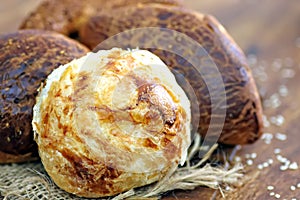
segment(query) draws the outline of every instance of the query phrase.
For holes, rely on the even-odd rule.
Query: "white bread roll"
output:
[[[191,118],[190,103],[184,92],[177,83],[174,76],[165,64],[156,55],[144,50],[123,50],[115,48],[107,51],[102,50],[97,53],[90,53],[55,70],[48,76],[45,87],[41,89],[34,110],[32,125],[35,133],[35,140],[38,144],[40,157],[47,172],[58,186],[68,192],[84,197],[98,197],[111,196],[128,190],[137,187],[152,183],[160,179],[176,166],[185,161],[190,141],[190,122]]]

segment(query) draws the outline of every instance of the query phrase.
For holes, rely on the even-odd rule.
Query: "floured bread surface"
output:
[[[48,78],[45,87],[41,90],[34,109],[33,127],[35,132],[35,139],[38,145],[41,158],[46,170],[57,185],[68,192],[85,197],[99,197],[115,195],[133,188],[145,185],[159,180],[177,165],[184,162],[190,142],[190,102],[166,65],[156,55],[144,50],[137,50],[127,51],[115,48],[108,51],[102,50],[96,53],[90,53],[83,57],[53,71]]]

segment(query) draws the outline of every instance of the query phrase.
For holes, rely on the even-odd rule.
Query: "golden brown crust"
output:
[[[190,144],[190,113],[189,100],[176,82],[175,78],[166,65],[150,52],[144,51],[127,51],[115,48],[109,51],[101,51],[96,54],[90,54],[57,69],[48,77],[46,86],[41,90],[34,109],[33,128],[35,132],[35,139],[39,147],[39,152],[45,169],[59,187],[71,193],[85,197],[101,197],[114,195],[130,189],[152,183],[160,179],[177,166],[179,162],[185,161],[187,150]]]
[[[257,140],[262,133],[262,108],[257,89],[250,70],[247,65],[245,57],[241,50],[216,19],[207,15],[203,15],[193,11],[177,7],[173,7],[156,4],[146,4],[137,6],[129,6],[116,9],[110,13],[102,13],[91,18],[87,24],[80,31],[80,38],[83,43],[92,48],[109,37],[127,30],[142,27],[161,27],[166,28],[184,33],[202,45],[215,62],[224,81],[227,99],[226,112],[227,113],[222,133],[219,142],[227,144],[244,144],[251,143]],[[213,82],[204,82],[203,78],[190,64],[180,57],[166,51],[156,50],[151,50],[162,59],[168,66],[184,75],[193,87],[200,104],[199,108],[201,113],[198,131],[205,137],[211,118],[211,104],[210,97],[206,84],[213,84],[214,79],[208,79]],[[118,41],[122,41],[122,46],[135,47],[134,45],[140,41],[147,46],[159,46],[160,39],[154,36],[145,42],[145,36],[136,34],[132,39],[125,38]],[[222,128],[222,124],[213,124],[213,126]],[[189,55],[189,49],[185,48],[187,55]],[[218,99],[218,103],[222,103],[223,99]],[[105,45],[98,48],[105,49]],[[200,64],[203,61],[199,60]]]
[[[112,9],[120,7],[127,5],[135,5],[139,3],[159,3],[169,5],[180,5],[182,1],[178,0],[116,0],[44,0],[22,23],[20,26],[20,29],[39,29],[55,31],[69,36],[74,33],[78,32],[79,28],[92,16],[100,12],[111,12],[111,8]]]
[[[0,149],[1,155],[0,163],[17,162],[22,162],[38,158],[37,147],[33,139],[31,123],[32,117],[32,108],[35,102],[35,97],[37,94],[37,90],[41,83],[53,69],[87,53],[88,49],[79,43],[59,34],[50,32],[34,30],[25,30],[11,33],[0,36],[0,48],[1,52],[0,59],[0,77],[1,81],[0,86],[1,93],[0,100]]]

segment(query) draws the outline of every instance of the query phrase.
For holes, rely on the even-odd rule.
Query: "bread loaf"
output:
[[[219,142],[227,144],[241,144],[252,143],[258,139],[262,133],[262,109],[257,89],[243,53],[219,22],[213,17],[180,7],[178,1],[168,0],[160,0],[154,1],[142,0],[126,1],[122,0],[108,1],[87,0],[81,1],[54,1],[46,0],[25,20],[21,28],[27,28],[34,27],[44,29],[54,30],[68,35],[73,32],[80,30],[79,40],[91,48],[96,47],[99,43],[116,34],[126,30],[143,27],[160,27],[178,31],[187,35],[203,46],[218,67],[224,81],[227,99],[225,124],[213,124],[223,130]],[[196,72],[194,67],[183,58],[164,50],[150,49],[158,56],[172,69],[183,75],[189,81],[197,96],[201,116],[194,115],[193,119],[200,119],[200,122],[193,127],[198,127],[198,132],[205,137],[211,122],[212,109],[209,92],[207,86],[210,82],[205,82],[203,77]],[[154,36],[148,41],[138,35],[129,40],[125,37],[121,45],[136,48],[130,44],[133,41],[142,41],[145,43],[150,43],[159,44],[159,39]],[[114,46],[110,46],[105,49],[111,49]],[[104,47],[94,49],[96,51]],[[190,50],[186,48],[186,53]],[[196,104],[191,106],[195,108]],[[218,133],[212,135],[215,137]]]
[[[37,147],[33,139],[33,135],[31,123],[32,117],[32,109],[35,102],[35,98],[38,92],[37,90],[41,84],[46,78],[51,71],[57,67],[85,54],[89,50],[77,42],[67,38],[61,34],[38,30],[23,30],[13,33],[4,34],[0,36],[0,89],[1,89],[0,104],[0,163],[21,162],[27,161],[38,158]]]
[[[188,36],[203,47],[217,66],[218,70],[222,77],[226,94],[226,100],[220,97],[215,105],[221,105],[225,100],[226,102],[225,108],[218,107],[213,109],[226,109],[226,116],[224,124],[210,124],[212,117],[211,95],[209,93],[207,85],[214,85],[218,74],[204,73],[200,74],[196,69],[197,66],[193,66],[183,58],[171,52],[175,52],[179,49],[183,49],[185,55],[193,56],[194,52],[192,52],[186,44],[178,42],[170,45],[169,51],[156,49],[149,49],[163,60],[171,69],[184,76],[191,86],[197,97],[199,103],[200,117],[199,124],[194,124],[200,134],[205,137],[210,125],[217,130],[211,134],[213,140],[219,136],[218,130],[223,130],[218,141],[227,144],[245,144],[252,143],[258,139],[262,133],[262,108],[258,92],[250,70],[247,64],[246,59],[242,51],[234,41],[228,34],[222,25],[213,17],[180,7],[173,7],[160,4],[145,4],[140,6],[132,5],[115,9],[109,13],[101,13],[91,18],[80,30],[80,40],[90,48],[96,48],[95,51],[102,49],[108,49],[115,45],[113,41],[109,40],[107,48],[103,43],[98,47],[95,47],[108,38],[127,30],[132,30],[143,27],[159,27],[180,32]],[[119,43],[123,47],[135,48],[138,43],[142,49],[145,46],[159,47],[170,38],[177,38],[173,35],[165,35],[144,33],[138,34],[138,30],[131,35],[120,34]],[[201,65],[205,66],[205,63],[199,55],[198,61]],[[192,104],[192,111],[195,111],[198,105]],[[193,119],[198,119],[197,113],[193,113]],[[215,69],[207,69],[209,73]]]
[[[41,159],[46,170],[57,185],[68,192],[84,197],[99,197],[110,196],[157,181],[173,170],[180,164],[184,164],[187,154],[187,150],[190,144],[190,103],[184,92],[176,82],[174,76],[163,62],[159,58],[147,51],[143,50],[127,51],[114,48],[115,49],[90,54],[54,70],[47,79],[45,87],[41,90],[35,106],[32,125],[35,132],[35,139],[38,145]]]
[[[26,18],[24,20],[20,26],[20,29],[40,29],[54,31],[73,37],[77,37],[77,34],[80,28],[90,17],[95,15],[101,12],[111,12],[112,9],[128,5],[132,5],[152,3],[158,3],[175,6],[181,4],[181,0],[115,0],[43,0],[39,6]]]

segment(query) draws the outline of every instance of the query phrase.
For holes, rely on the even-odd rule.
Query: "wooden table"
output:
[[[298,87],[300,81],[300,0],[268,0],[264,1],[248,0],[241,1],[237,0],[197,0],[186,0],[185,4],[189,7],[205,13],[213,14],[218,18],[249,57],[249,61],[252,68],[265,105],[264,110],[269,126],[265,128],[265,138],[252,145],[244,146],[237,154],[245,165],[245,176],[241,181],[241,186],[225,193],[226,199],[277,199],[290,199],[295,198],[300,200],[300,188],[292,188],[300,182],[300,169],[290,169],[284,170],[279,160],[284,161],[283,157],[300,165],[300,91]],[[0,0],[0,33],[16,30],[21,20],[40,1],[34,0]],[[221,194],[210,189],[201,187],[193,191],[177,191],[164,198],[165,199],[211,199],[222,199]],[[268,190],[268,186],[274,186],[274,190]],[[279,149],[282,151],[278,154],[273,153]],[[273,139],[267,139],[273,135]],[[296,167],[294,163],[291,167]]]

